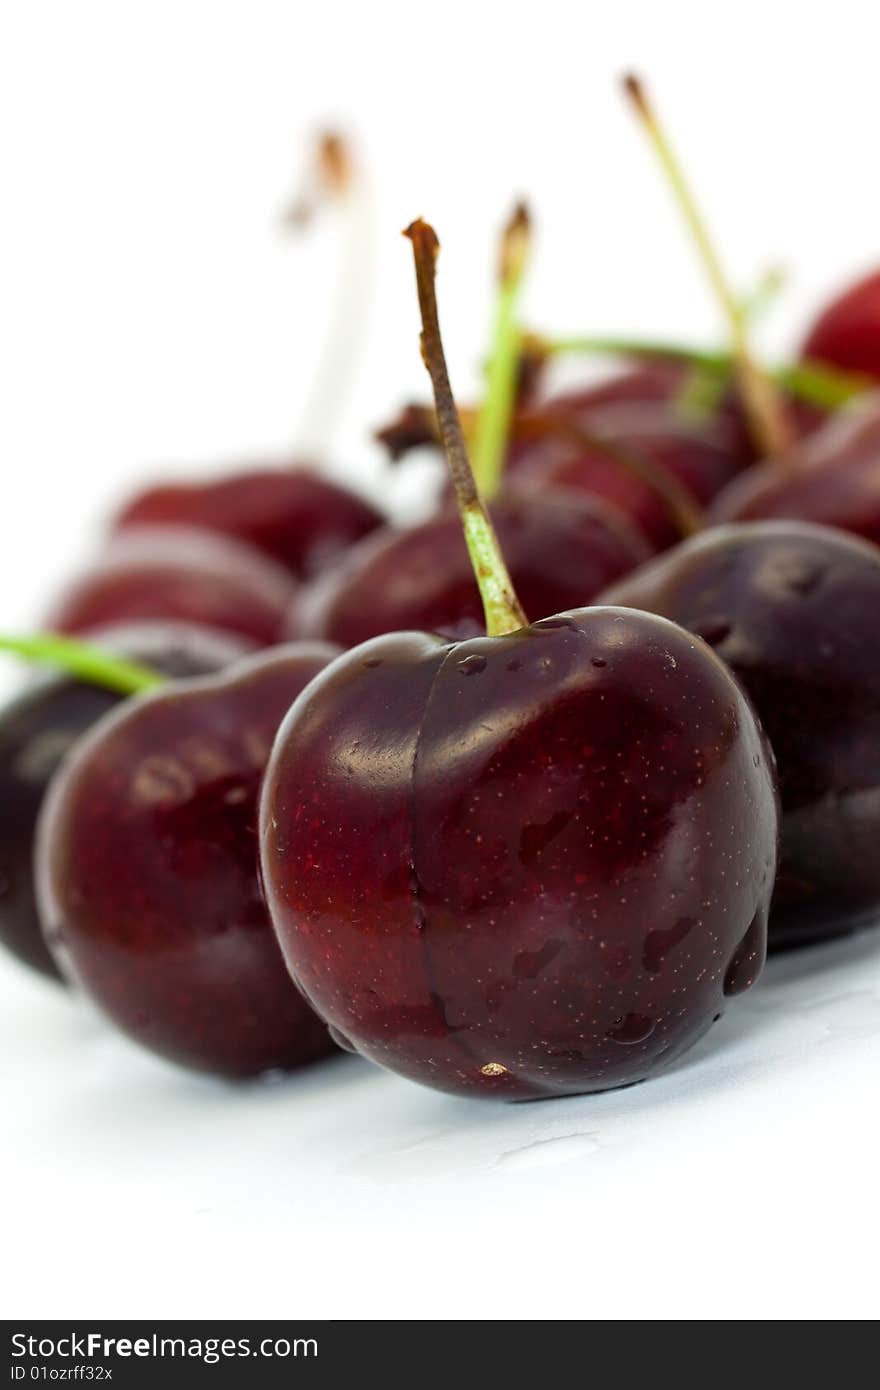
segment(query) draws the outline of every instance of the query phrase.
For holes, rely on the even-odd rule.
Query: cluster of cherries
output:
[[[770,374],[751,356],[747,306],[732,296],[683,178],[638,82],[627,79],[629,95],[668,170],[730,324],[730,352],[594,339],[555,342],[522,332],[517,300],[529,253],[529,216],[519,207],[503,234],[495,331],[480,408],[456,411],[443,354],[434,289],[437,237],[423,221],[410,227],[433,405],[411,405],[381,436],[397,458],[417,444],[442,447],[452,485],[424,524],[397,528],[360,497],[303,466],[250,469],[213,481],[150,488],[123,508],[101,560],[60,597],[40,637],[0,640],[5,649],[63,668],[25,691],[0,714],[0,938],[38,971],[73,980],[130,1036],[177,1063],[232,1078],[297,1067],[342,1046],[439,1089],[516,1099],[597,1090],[645,1079],[680,1056],[759,975],[768,948],[828,938],[872,921],[880,907],[880,646],[873,636],[880,600],[880,382],[880,271],[861,281],[820,315],[798,361]],[[600,384],[557,395],[546,388],[548,363],[562,351],[614,354],[632,363]]]

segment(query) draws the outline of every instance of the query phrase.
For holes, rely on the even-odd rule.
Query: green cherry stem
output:
[[[644,87],[637,77],[629,75],[624,78],[624,89],[651,143],[681,212],[727,322],[744,404],[755,442],[764,454],[782,463],[789,463],[792,445],[791,433],[784,406],[775,386],[753,357],[750,348],[743,305],[731,289],[705,222],[681,166],[658,120]]]
[[[486,368],[486,394],[478,414],[473,442],[473,472],[482,495],[490,500],[495,494],[501,481],[517,386],[521,337],[518,319],[518,307],[531,247],[531,221],[526,204],[518,203],[502,233],[498,269],[498,283],[491,351]]]
[[[31,663],[47,665],[83,680],[123,695],[132,695],[156,688],[165,683],[165,678],[145,666],[117,657],[98,647],[55,634],[41,634],[33,636],[0,636],[0,651],[15,655]]]
[[[422,325],[421,342],[422,356],[432,382],[440,436],[450,471],[462,521],[466,542],[483,603],[488,636],[501,636],[527,626],[528,621],[517,598],[491,521],[477,486],[468,456],[461,424],[450,384],[438,317],[435,282],[439,242],[433,227],[418,218],[403,232],[412,244]]]
[[[637,360],[678,362],[721,377],[729,377],[735,369],[734,357],[729,351],[714,350],[665,341],[649,341],[608,336],[577,336],[552,339],[529,333],[527,343],[540,346],[547,355],[577,355],[617,357]],[[869,388],[871,382],[859,374],[844,372],[815,363],[804,362],[785,364],[770,370],[776,383],[800,399],[823,408],[832,410],[846,404]]]

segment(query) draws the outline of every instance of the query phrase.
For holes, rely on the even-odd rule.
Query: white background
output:
[[[771,352],[795,341],[818,297],[877,257],[877,25],[868,5],[649,3],[259,3],[7,3],[0,9],[0,588],[3,628],[32,627],[57,582],[90,552],[101,516],[149,468],[202,466],[282,448],[296,437],[333,280],[332,237],[318,233],[297,246],[279,232],[279,218],[315,124],[340,119],[357,135],[372,179],[377,257],[367,353],[335,439],[334,467],[393,498],[367,431],[423,385],[409,254],[398,230],[420,212],[434,220],[443,239],[441,302],[453,378],[463,397],[475,388],[488,311],[492,238],[515,193],[532,198],[541,234],[527,301],[533,323],[562,332],[612,331],[717,339],[718,320],[644,146],[613,85],[624,66],[644,71],[702,193],[738,284],[779,263],[791,273],[790,294],[763,328]],[[435,1095],[349,1059],[286,1082],[240,1091],[180,1074],[112,1035],[83,1007],[0,961],[2,1312],[8,1316],[203,1316],[807,1318],[876,1316],[880,947],[871,935],[780,961],[676,1072],[643,1088],[596,1098],[501,1108]]]

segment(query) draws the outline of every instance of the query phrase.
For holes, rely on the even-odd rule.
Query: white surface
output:
[[[358,131],[373,174],[379,256],[369,352],[340,427],[335,456],[369,486],[390,492],[366,432],[410,394],[423,392],[411,266],[398,230],[418,212],[434,219],[443,239],[441,302],[454,380],[463,396],[474,387],[484,336],[493,235],[515,192],[533,197],[541,233],[528,310],[539,327],[712,338],[717,319],[647,154],[611,83],[625,65],[648,75],[742,285],[780,260],[793,273],[792,295],[764,328],[774,351],[796,336],[812,301],[876,255],[875,123],[877,22],[867,5],[844,0],[828,11],[792,4],[743,3],[723,18],[703,3],[530,4],[278,3],[40,3],[0,11],[0,165],[2,169],[0,625],[31,625],[60,577],[87,553],[97,519],[149,464],[202,465],[284,445],[295,432],[332,275],[329,239],[288,245],[277,225],[310,128],[337,117]],[[72,1003],[0,962],[2,1309],[6,1316],[335,1316],[836,1317],[876,1315],[880,938],[867,936],[779,962],[674,1074],[643,1087],[598,1098],[498,1108],[444,1098],[346,1060],[292,1081],[242,1092],[188,1078],[139,1053]]]
[[[61,1317],[648,1318],[876,1318],[878,1079],[880,1072],[880,940],[869,936],[779,960],[679,1068],[662,1079],[602,1096],[510,1106],[445,1097],[346,1057],[289,1080],[240,1089],[187,1077],[114,1037],[91,1016],[9,967],[0,971],[0,1046],[7,1061],[2,1111],[9,1133],[3,1149],[5,1316]]]

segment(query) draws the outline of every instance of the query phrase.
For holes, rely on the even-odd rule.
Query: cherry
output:
[[[802,356],[808,360],[821,362],[876,380],[880,379],[880,270],[873,270],[844,291],[825,308],[810,330],[803,345]]]
[[[456,510],[446,509],[422,525],[375,534],[353,550],[344,563],[304,592],[300,615],[306,635],[324,638],[348,647],[386,632],[420,629],[458,638],[483,632],[482,602]],[[642,539],[613,509],[560,488],[544,488],[539,495],[508,486],[497,497],[490,510],[516,586],[530,612],[544,616],[589,602],[601,588],[646,560],[650,552]]]
[[[251,545],[304,580],[330,566],[351,545],[385,522],[380,511],[349,490],[301,465],[287,470],[279,468],[250,469],[206,481],[159,485],[149,488],[126,504],[116,523],[120,530],[133,526],[184,525],[227,535]]]
[[[126,691],[113,689],[94,680],[57,675],[33,683],[0,711],[0,942],[23,962],[51,978],[61,978],[41,933],[34,892],[33,869],[35,827],[47,786],[67,752],[94,723],[126,697]],[[243,656],[246,648],[233,637],[181,625],[132,625],[126,628],[105,630],[88,636],[112,652],[149,666],[170,677],[210,673]]]
[[[248,543],[304,580],[331,564],[347,547],[384,523],[385,518],[378,509],[351,490],[319,474],[305,462],[297,461],[285,465],[249,466],[220,476],[151,485],[124,504],[115,522],[116,528],[167,525],[195,527]],[[336,209],[341,235],[341,260],[335,303],[328,316],[327,340],[319,361],[295,452],[297,460],[322,456],[347,389],[359,326],[366,321],[366,307],[362,301],[367,282],[362,243],[368,221],[360,172],[345,140],[336,132],[323,132],[318,140],[306,190],[294,201],[287,221],[300,227],[328,202]]]
[[[570,487],[612,503],[641,532],[653,550],[664,550],[700,524],[700,511],[739,473],[739,461],[714,427],[677,420],[669,406],[648,401],[582,408],[580,395],[558,397],[542,405],[531,417],[521,417],[519,433],[515,429],[508,467],[515,478],[544,485]],[[556,420],[573,424],[580,440],[549,428]],[[543,426],[529,437],[530,420]]]
[[[752,700],[775,753],[781,792],[781,860],[770,917],[769,944],[777,947],[841,933],[876,917],[880,902],[880,657],[875,636],[876,614],[880,605],[880,551],[826,528],[793,522],[764,522],[716,528],[676,548],[605,592],[601,601],[661,614],[705,639],[730,668]]]
[[[39,904],[50,948],[62,967],[121,1028],[145,1046],[181,1065],[234,1078],[298,1066],[331,1050],[328,1035],[290,981],[267,917],[257,876],[256,797],[273,737],[293,700],[334,655],[334,649],[315,644],[293,645],[253,657],[218,675],[174,683],[130,702],[103,720],[75,748],[51,786],[39,830],[37,860]]]
[[[296,583],[286,570],[243,543],[193,529],[166,526],[134,528],[115,537],[92,567],[70,585],[48,617],[47,626],[58,632],[78,633],[97,627],[134,621],[181,621],[233,633],[259,645],[270,645],[292,630]]]
[[[486,613],[488,636],[455,643],[420,633],[386,634],[339,658],[305,691],[284,723],[270,759],[261,800],[261,856],[267,901],[293,976],[339,1038],[386,1067],[444,1090],[514,1099],[595,1090],[641,1080],[673,1061],[711,1025],[729,995],[749,986],[761,968],[777,832],[774,785],[761,734],[739,687],[707,646],[660,618],[609,608],[581,609],[527,625],[470,471],[440,343],[433,284],[437,241],[432,229],[419,221],[411,226],[424,328],[422,348],[434,382],[440,425]]]
[[[783,471],[770,462],[746,472],[721,493],[707,510],[707,521],[714,523],[753,519],[785,518],[812,521],[880,542],[880,396],[865,396],[860,403],[832,418],[826,426],[802,445],[792,468]]]

